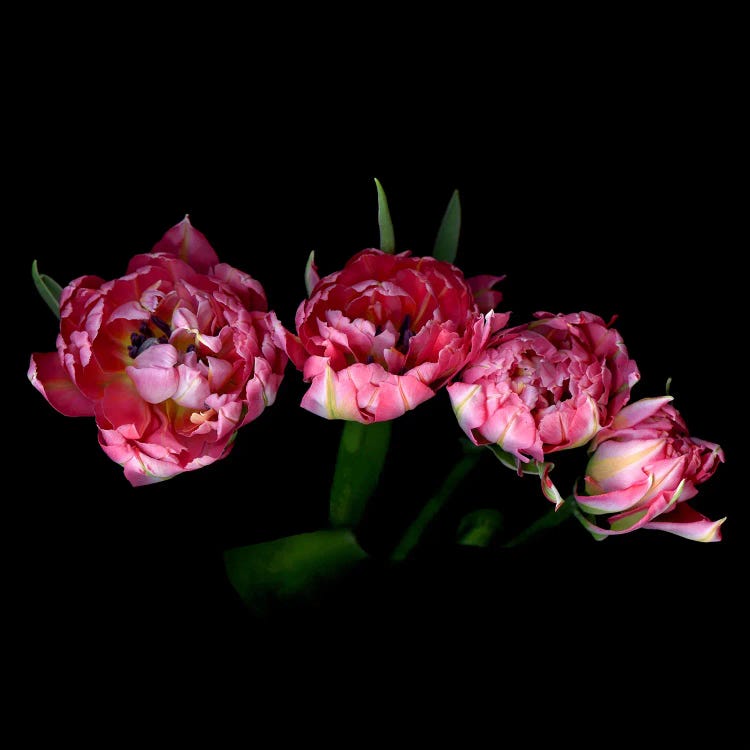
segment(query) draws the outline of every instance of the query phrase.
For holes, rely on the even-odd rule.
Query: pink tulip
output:
[[[476,445],[497,445],[517,462],[542,461],[546,454],[583,445],[590,441],[603,425],[607,425],[628,400],[631,388],[640,378],[635,362],[628,358],[627,351],[618,332],[592,313],[583,312],[569,315],[536,314],[537,321],[500,333],[480,357],[462,372],[459,379],[447,388],[458,420],[465,433]]]
[[[368,423],[393,419],[430,398],[483,349],[491,333],[506,324],[509,314],[482,313],[470,286],[457,267],[430,257],[410,257],[409,253],[392,255],[370,248],[352,257],[342,270],[320,279],[312,262],[308,264],[306,279],[311,296],[300,305],[296,315],[297,336],[287,334],[287,352],[310,386],[301,403],[305,409],[329,419],[342,419]],[[485,307],[499,301],[499,293],[488,291],[498,277],[480,277],[477,289]]]
[[[155,246],[160,251],[133,257],[124,277],[107,282],[96,276],[79,277],[64,288],[60,301],[61,320],[56,353],[33,353],[27,377],[55,409],[67,416],[94,416],[99,429],[99,442],[106,454],[124,467],[125,477],[135,486],[152,483],[211,464],[229,453],[237,429],[256,418],[275,398],[288,359],[279,345],[284,333],[274,313],[269,311],[261,284],[239,270],[219,262],[213,249],[185,218]]]
[[[595,450],[588,464],[584,495],[576,495],[576,500],[586,515],[578,514],[586,527],[598,538],[631,532],[639,528],[660,529],[692,540],[708,542],[721,540],[720,526],[725,519],[713,522],[688,506],[686,502],[697,495],[697,486],[707,480],[724,460],[724,454],[718,445],[690,437],[686,425],[678,411],[670,404],[672,397],[641,399],[624,408],[608,428],[600,432],[592,445]],[[600,527],[596,522],[596,516],[606,516],[608,528]]]

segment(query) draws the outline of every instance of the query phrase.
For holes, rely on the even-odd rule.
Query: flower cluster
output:
[[[367,249],[355,254],[340,271],[321,277],[311,258],[306,274],[308,296],[298,307],[294,331],[285,329],[268,307],[262,285],[250,276],[220,261],[213,249],[185,217],[149,253],[133,257],[123,277],[109,281],[87,275],[70,282],[59,297],[60,332],[55,353],[32,354],[28,378],[53,407],[65,415],[95,417],[102,449],[121,466],[132,485],[149,484],[210,464],[230,453],[237,430],[257,418],[275,399],[289,358],[309,385],[300,406],[319,416],[364,424],[394,420],[446,389],[459,425],[473,444],[490,447],[518,472],[539,473],[546,496],[561,504],[562,498],[550,479],[549,454],[587,446],[590,456],[581,491],[569,497],[581,522],[597,539],[642,528],[659,529],[700,541],[720,540],[720,526],[686,505],[724,459],[720,446],[692,437],[668,395],[627,404],[640,373],[617,330],[590,311],[567,314],[537,313],[533,321],[507,329],[510,314],[496,310],[503,297],[493,288],[503,277],[485,275],[467,279],[452,260]]]

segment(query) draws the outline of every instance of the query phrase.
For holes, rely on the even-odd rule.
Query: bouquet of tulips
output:
[[[455,436],[464,435],[464,455],[388,554],[391,561],[403,560],[418,546],[426,528],[486,447],[498,460],[498,471],[537,476],[540,498],[553,504],[538,525],[549,527],[573,515],[596,540],[646,529],[659,530],[697,541],[720,541],[722,519],[710,520],[688,504],[725,458],[720,446],[692,435],[668,392],[633,400],[631,393],[641,375],[616,327],[592,312],[537,313],[531,321],[512,322],[496,287],[504,278],[493,273],[467,278],[455,263],[462,220],[458,192],[449,201],[431,256],[397,252],[386,194],[377,180],[380,246],[355,253],[341,269],[322,276],[312,253],[303,270],[308,296],[300,302],[293,325],[286,326],[268,306],[263,285],[246,272],[222,262],[204,235],[185,217],[147,253],[131,257],[123,276],[109,281],[89,274],[62,287],[32,266],[36,288],[61,322],[55,352],[31,354],[29,382],[64,416],[95,418],[101,450],[123,467],[126,480],[138,488],[205,467],[229,455],[240,430],[273,405],[290,361],[308,385],[300,406],[324,419],[344,422],[337,462],[320,481],[330,483],[329,528],[228,550],[225,557],[229,579],[248,604],[268,595],[307,591],[369,558],[357,531],[387,459],[392,422],[446,389],[457,422]],[[466,515],[459,531],[459,542],[486,547],[502,533],[498,510],[489,507]],[[589,460],[574,469],[581,479],[570,492],[557,483],[554,464],[586,446]],[[261,425],[247,429],[263,440]]]

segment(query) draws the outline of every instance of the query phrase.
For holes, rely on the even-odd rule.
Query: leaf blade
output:
[[[349,529],[332,530],[322,530],[285,537],[270,541],[227,550],[224,554],[225,569],[230,582],[246,605],[257,611],[266,612],[276,604],[295,599],[314,597],[338,578],[349,572],[368,557]]]
[[[32,269],[31,273],[36,289],[44,301],[49,307],[59,320],[60,317],[59,301],[62,291],[62,287],[53,279],[49,275],[39,273],[37,261],[35,259],[32,264]]]
[[[395,237],[387,199],[385,192],[382,185],[379,180],[375,178],[378,200],[378,220],[380,235],[380,249],[384,252],[391,254],[395,253]]]
[[[459,193],[456,189],[449,202],[439,228],[432,256],[439,260],[453,263],[457,254],[461,225],[461,207]]]

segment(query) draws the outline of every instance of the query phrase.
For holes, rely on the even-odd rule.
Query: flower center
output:
[[[152,330],[148,323],[144,322],[139,327],[138,331],[131,333],[131,344],[128,348],[128,352],[131,358],[134,359],[147,349],[156,344],[165,344],[169,342],[169,337],[171,334],[171,329],[169,325],[161,319],[152,314],[150,321],[163,335],[157,337]]]

